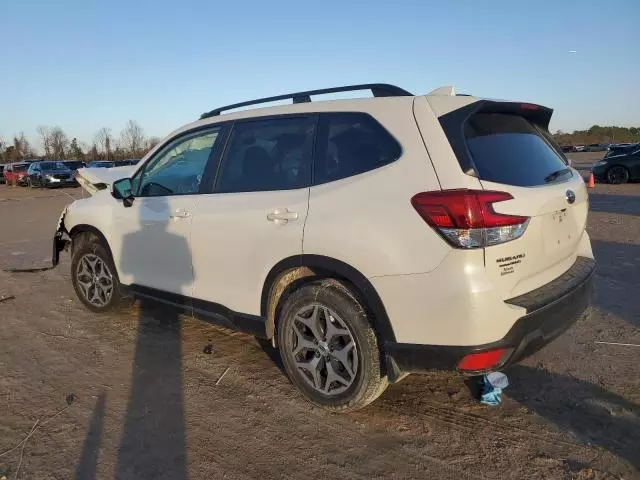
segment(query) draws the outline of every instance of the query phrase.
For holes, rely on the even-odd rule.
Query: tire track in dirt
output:
[[[428,419],[437,422],[443,423],[463,431],[475,433],[489,428],[494,432],[498,432],[500,435],[513,443],[521,444],[523,435],[550,444],[555,447],[559,447],[573,451],[583,453],[589,447],[561,439],[556,436],[540,434],[523,428],[506,424],[471,413],[461,411],[450,405],[442,406],[426,403],[421,403],[420,408],[420,413]]]

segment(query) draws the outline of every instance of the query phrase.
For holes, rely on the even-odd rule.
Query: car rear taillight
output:
[[[461,189],[419,193],[411,199],[412,205],[427,223],[433,227],[452,245],[457,248],[480,248],[503,243],[514,240],[522,236],[528,224],[529,217],[497,213],[493,208],[493,203],[509,200],[513,198],[510,194],[505,192]]]

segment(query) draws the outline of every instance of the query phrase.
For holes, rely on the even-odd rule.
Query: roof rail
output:
[[[202,119],[220,115],[221,112],[247,106],[282,100],[292,99],[294,104],[311,102],[310,96],[317,95],[341,92],[367,90],[371,90],[374,97],[412,96],[411,93],[399,87],[388,84],[362,84],[355,85],[314,90],[293,93],[258,99],[229,105],[212,110],[201,115],[200,119]]]

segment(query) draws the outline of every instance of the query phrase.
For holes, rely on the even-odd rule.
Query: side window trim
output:
[[[177,134],[177,135],[168,139],[136,170],[132,178],[139,177],[140,179],[149,165],[160,156],[164,155],[173,147],[187,138],[199,134],[206,134],[206,132],[216,129],[220,129],[218,136],[215,141],[212,151],[207,161],[200,184],[198,192],[191,193],[186,195],[195,195],[205,193],[207,184],[211,179],[206,175],[211,173],[210,168],[212,163],[219,162],[219,157],[220,153],[219,144],[226,144],[227,136],[229,129],[229,122],[209,124]],[[134,195],[138,198],[147,198],[145,197],[140,197],[140,190],[142,187],[142,181],[138,181]]]
[[[314,156],[317,140],[321,114],[317,112],[305,112],[303,113],[296,113],[269,115],[236,119],[227,123],[228,127],[227,135],[224,141],[224,145],[221,149],[217,162],[214,182],[212,192],[206,192],[215,194],[228,193],[219,191],[219,184],[222,171],[229,146],[230,140],[236,127],[247,124],[272,120],[301,118],[313,121],[314,127],[314,133],[312,141],[311,154],[311,165],[310,163],[311,172],[309,184],[299,188],[308,188],[313,185]]]
[[[404,147],[400,141],[370,113],[362,111],[351,111],[332,111],[319,113],[319,118],[316,130],[316,137],[314,140],[314,147],[312,161],[312,180],[311,187],[333,182],[371,171],[396,162],[404,155]],[[367,118],[375,124],[382,130],[395,142],[399,149],[399,154],[393,161],[375,168],[366,170],[352,175],[318,183],[316,180],[316,161],[321,158],[325,158],[329,145],[329,130],[331,117],[335,115],[341,115],[343,114],[361,115]]]

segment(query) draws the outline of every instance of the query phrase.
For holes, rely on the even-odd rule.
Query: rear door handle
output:
[[[274,223],[279,224],[285,224],[289,221],[293,221],[298,219],[298,213],[289,211],[287,208],[278,208],[272,212],[267,215],[267,220]]]
[[[191,214],[190,212],[184,209],[177,209],[171,213],[169,217],[172,219],[179,219],[188,218],[192,215]]]

